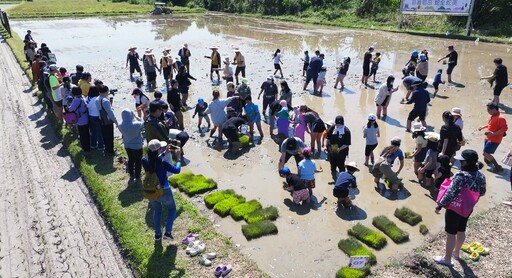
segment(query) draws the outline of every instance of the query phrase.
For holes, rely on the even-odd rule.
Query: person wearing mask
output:
[[[124,109],[121,114],[122,120],[118,127],[122,135],[123,143],[125,149],[128,157],[128,161],[127,170],[130,176],[130,179],[136,180],[140,179],[141,171],[141,164],[143,153],[143,135],[142,137],[143,122],[129,109]]]
[[[439,215],[443,207],[446,209],[445,216],[445,231],[447,234],[445,252],[444,256],[438,256],[434,259],[437,264],[444,265],[449,267],[453,267],[452,258],[459,261],[461,248],[466,238],[466,231],[467,223],[473,209],[480,197],[484,196],[486,192],[486,180],[484,175],[479,170],[482,165],[478,161],[478,155],[476,151],[468,149],[463,151],[461,154],[454,157],[461,162],[461,171],[457,172],[451,180],[447,179],[449,183],[446,189],[441,184],[441,189],[436,202],[435,213]],[[467,216],[464,212],[456,207],[467,207],[470,212]],[[451,206],[457,202],[459,206]],[[461,194],[467,196],[462,199]],[[440,193],[444,191],[444,195]]]
[[[483,152],[484,160],[489,166],[493,166],[493,171],[497,172],[501,172],[503,169],[501,165],[499,165],[493,155],[502,141],[508,129],[507,120],[499,110],[498,104],[494,102],[487,103],[487,113],[491,116],[487,124],[479,127],[478,130],[480,131],[486,129],[485,135],[484,146]]]
[[[167,209],[167,215],[165,227],[165,231],[163,235],[163,240],[173,240],[172,231],[174,221],[176,217],[176,205],[173,194],[168,181],[168,172],[176,174],[180,173],[181,169],[181,154],[179,149],[172,151],[165,141],[160,141],[155,139],[148,142],[148,156],[142,159],[142,165],[147,175],[152,173],[156,173],[160,186],[164,191],[162,196],[156,200],[150,201],[150,205],[153,209],[153,223],[155,232],[154,237],[154,241],[160,241],[162,238],[162,232],[161,219],[164,205]],[[174,152],[174,154],[178,159],[176,164],[163,160],[163,157],[167,155],[170,152]]]
[[[332,180],[336,181],[338,174],[337,169],[340,173],[345,171],[345,160],[349,153],[349,147],[351,144],[351,133],[349,129],[344,124],[344,117],[340,115],[335,118],[335,125],[331,126],[328,131],[326,136],[325,149],[328,153]]]
[[[98,99],[96,103],[96,106],[99,112],[101,123],[101,133],[104,141],[105,149],[105,154],[110,155],[115,155],[114,144],[114,124],[118,127],[118,123],[114,113],[110,102],[108,96],[109,92],[109,88],[106,86],[100,86],[99,90],[100,94]]]

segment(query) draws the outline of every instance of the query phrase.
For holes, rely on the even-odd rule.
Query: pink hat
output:
[[[287,101],[286,100],[282,100],[279,102],[282,107],[287,107]]]
[[[312,154],[310,153],[312,153],[312,149],[310,147],[306,147],[302,150],[303,154],[306,153]]]

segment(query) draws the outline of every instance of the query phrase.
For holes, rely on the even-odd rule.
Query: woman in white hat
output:
[[[451,113],[454,118],[454,123],[458,126],[459,126],[462,131],[463,129],[463,124],[462,113],[461,108],[455,107],[451,109]]]
[[[211,59],[210,79],[213,83],[213,72],[216,72],[218,78],[218,82],[220,82],[220,76],[219,71],[221,68],[221,56],[217,50],[218,50],[218,47],[211,47],[209,48],[213,51],[212,52],[211,56],[203,56],[206,58]]]
[[[178,162],[175,164],[162,160],[162,157],[171,151],[166,142],[153,139],[148,144],[148,156],[142,159],[142,165],[145,171],[144,183],[147,183],[150,179],[149,177],[156,174],[159,182],[158,186],[163,189],[163,195],[157,199],[150,201],[150,205],[153,209],[153,223],[155,231],[154,240],[159,242],[162,238],[162,233],[161,220],[163,205],[167,208],[168,211],[163,239],[168,240],[173,240],[172,231],[173,223],[176,217],[176,206],[172,191],[169,185],[167,174],[167,172],[178,174],[181,170],[181,153],[179,148],[174,150]]]
[[[420,176],[418,172],[419,167],[421,166],[425,158],[427,151],[427,140],[425,137],[425,132],[426,128],[419,122],[417,122],[413,125],[412,130],[412,138],[415,140],[416,146],[414,153],[409,157],[414,159],[414,172],[417,177],[421,183],[422,178]]]
[[[147,84],[149,87],[149,91],[153,91],[156,87],[156,83],[157,71],[159,71],[159,69],[156,63],[156,59],[153,53],[152,52],[152,48],[147,48],[144,55],[143,60],[143,66],[146,74],[147,80]]]
[[[376,116],[372,113],[368,115],[368,121],[366,125],[363,130],[363,136],[366,140],[365,153],[365,161],[364,165],[366,166],[370,165],[368,163],[369,159],[371,159],[372,166],[375,163],[374,156],[373,150],[374,151],[378,144],[378,139],[380,136],[380,130],[378,125],[376,121]]]

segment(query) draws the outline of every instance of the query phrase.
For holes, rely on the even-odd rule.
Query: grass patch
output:
[[[374,249],[379,250],[384,247],[387,243],[386,237],[379,232],[373,230],[359,223],[354,226],[348,230],[348,234],[356,238]]]
[[[245,198],[243,196],[237,195],[233,195],[228,198],[221,201],[215,204],[213,208],[214,212],[223,217],[228,216],[232,208],[236,206],[245,202]]]
[[[410,209],[406,207],[401,207],[403,208],[397,208],[394,213],[395,216],[402,221],[409,224],[412,226],[418,225],[417,224],[422,221],[422,216],[418,214]]]
[[[419,232],[423,235],[427,235],[425,234],[429,233],[429,230],[426,225],[422,224],[419,227]]]
[[[203,175],[195,175],[191,172],[187,172],[172,176],[168,179],[172,186],[177,187],[182,191],[186,193],[188,196],[192,196],[210,191],[217,188],[217,183],[213,179],[204,177]]]
[[[338,270],[335,277],[338,278],[361,278],[366,277],[369,273],[369,268],[363,269],[359,269],[351,268],[347,266],[345,266]]]
[[[258,221],[270,220],[272,221],[278,218],[279,215],[277,207],[271,206],[266,208],[256,210],[249,214],[244,217],[245,221],[250,224],[260,222]]]
[[[231,209],[230,214],[234,220],[238,221],[243,219],[249,214],[257,210],[262,208],[262,206],[258,201],[254,200],[248,202],[240,204],[236,206]]]
[[[377,228],[383,232],[388,236],[396,243],[401,243],[409,240],[409,234],[396,226],[396,224],[390,220],[385,216],[378,216],[373,218],[372,224]]]
[[[347,239],[343,239],[338,242],[338,248],[350,257],[353,256],[369,256],[368,264],[371,265],[375,265],[377,262],[376,256],[367,248],[353,238],[349,238]]]
[[[236,195],[234,191],[230,189],[226,190],[224,190],[215,192],[209,194],[204,197],[205,205],[210,209],[212,209],[215,205],[216,204],[221,201],[229,198]]]
[[[277,234],[278,230],[274,223],[269,220],[265,220],[250,224],[242,225],[242,232],[246,238],[248,240],[249,240],[271,234]]]
[[[149,14],[153,9],[153,5],[147,4],[132,4],[129,2],[117,2],[93,0],[68,0],[64,1],[56,0],[35,0],[32,2],[22,2],[18,5],[12,7],[7,10],[10,18],[37,18],[58,17],[81,16],[116,15],[143,14]],[[205,9],[199,8],[175,7],[171,7],[174,13],[200,13],[205,11]]]

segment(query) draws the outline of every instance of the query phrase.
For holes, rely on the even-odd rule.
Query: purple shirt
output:
[[[88,124],[88,118],[89,120],[87,106],[85,102],[82,97],[83,96],[75,96],[69,108],[70,111],[76,111],[76,112],[78,119],[77,125],[81,126],[84,125]]]

